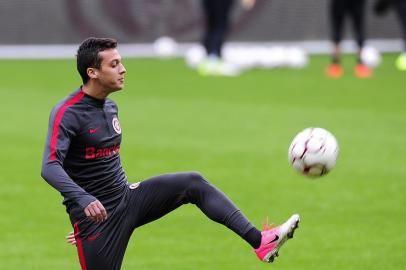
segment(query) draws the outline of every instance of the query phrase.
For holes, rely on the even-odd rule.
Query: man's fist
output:
[[[87,217],[88,217],[93,221],[97,223],[99,223],[105,221],[107,218],[107,213],[104,207],[100,202],[101,201],[98,200],[91,202],[84,210],[85,213]]]

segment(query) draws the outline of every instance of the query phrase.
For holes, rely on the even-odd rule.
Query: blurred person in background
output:
[[[208,75],[221,76],[237,76],[240,72],[236,66],[226,62],[222,58],[222,49],[229,29],[230,21],[230,15],[234,4],[234,0],[202,0],[202,6],[206,23],[205,30],[202,43],[206,51],[207,58],[199,65],[198,70],[200,74],[204,76]],[[250,10],[255,4],[255,0],[240,0],[243,7]]]
[[[340,42],[342,41],[344,22],[347,15],[352,19],[353,28],[358,49],[357,56],[357,63],[354,70],[355,75],[360,78],[367,78],[373,76],[373,71],[362,62],[361,53],[364,46],[365,40],[364,13],[365,15],[365,0],[331,0],[330,3],[329,10],[331,30],[331,37],[334,47],[331,60],[331,64],[326,68],[326,75],[333,78],[340,78],[344,72],[341,62],[341,53]]]
[[[403,48],[401,53],[396,60],[396,67],[402,71],[406,71],[406,0],[377,0],[374,5],[374,10],[377,15],[380,16],[384,15],[390,8],[395,8],[397,12],[402,32]]]

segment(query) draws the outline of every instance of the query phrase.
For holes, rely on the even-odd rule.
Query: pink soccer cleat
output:
[[[289,239],[293,237],[294,232],[298,227],[299,221],[300,223],[300,218],[298,214],[293,214],[287,221],[281,225],[277,227],[271,228],[266,229],[261,232],[262,236],[260,248],[254,250],[257,256],[261,261],[268,262],[273,262],[278,255],[279,250],[284,243]]]

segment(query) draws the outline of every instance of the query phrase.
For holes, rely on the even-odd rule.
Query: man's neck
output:
[[[89,81],[89,82],[84,85],[83,84],[82,90],[84,93],[92,97],[97,99],[102,100],[106,99],[109,93],[100,87]]]

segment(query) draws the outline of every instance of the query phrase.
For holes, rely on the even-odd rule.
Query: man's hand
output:
[[[252,9],[256,2],[255,0],[241,0],[241,3],[243,7],[247,10],[248,10]]]
[[[393,3],[392,2],[391,0],[378,0],[374,3],[373,8],[373,9],[376,15],[380,16],[385,14],[391,7]]]
[[[87,217],[88,217],[93,221],[97,223],[100,223],[106,220],[107,218],[107,213],[104,207],[100,202],[101,201],[98,200],[91,202],[84,210],[85,213]]]
[[[76,245],[76,241],[75,236],[73,231],[71,231],[66,237],[66,239],[67,243],[72,245]]]

